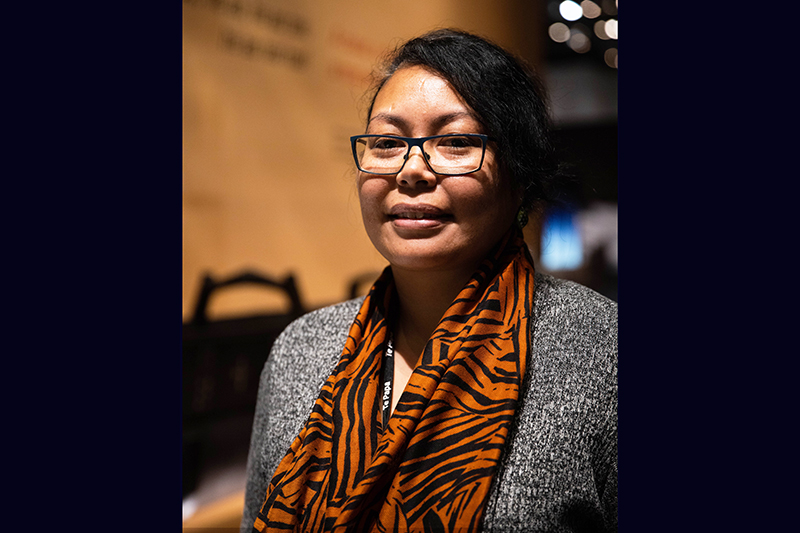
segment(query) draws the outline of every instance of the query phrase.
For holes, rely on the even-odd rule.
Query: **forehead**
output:
[[[479,123],[476,115],[445,78],[433,71],[421,66],[412,66],[398,69],[383,86],[376,96],[370,118],[370,123],[380,121],[436,120],[437,118],[446,117],[450,120],[463,120]]]

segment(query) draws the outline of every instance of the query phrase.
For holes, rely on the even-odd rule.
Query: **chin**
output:
[[[393,268],[423,273],[441,271],[453,266],[453,263],[439,258],[423,256],[421,257],[404,257],[400,259],[387,259]]]
[[[472,258],[472,254],[466,254],[459,250],[445,249],[422,246],[409,250],[412,246],[401,251],[397,250],[381,250],[382,255],[394,268],[423,273],[428,272],[438,272],[448,270],[474,270],[481,260]]]

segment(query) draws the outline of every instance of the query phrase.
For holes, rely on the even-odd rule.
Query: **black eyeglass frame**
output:
[[[455,176],[468,174],[476,172],[480,170],[484,161],[486,148],[489,140],[495,140],[485,134],[466,133],[464,134],[448,134],[420,137],[406,137],[394,135],[363,134],[350,137],[353,156],[358,170],[365,173],[376,175],[393,175],[401,172],[409,158],[411,149],[415,146],[419,147],[423,155],[425,162],[428,167],[434,174],[446,176]],[[428,140],[445,137],[466,137],[479,138],[482,142],[482,153],[479,165],[476,169],[466,172],[447,173],[435,171],[432,167],[429,161],[429,156],[425,152],[423,145]],[[408,149],[404,157],[404,162],[398,170],[391,172],[381,173],[365,170],[359,164],[356,144],[358,140],[365,138],[389,138],[401,140],[408,144]]]

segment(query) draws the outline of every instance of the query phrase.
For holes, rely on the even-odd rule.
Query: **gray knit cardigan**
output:
[[[482,526],[484,532],[531,532],[616,531],[617,519],[617,304],[583,286],[537,273],[535,277],[533,340],[528,370],[523,385],[521,401],[507,446],[489,494]],[[247,468],[246,498],[241,531],[250,533],[274,471],[304,424],[322,386],[339,359],[350,327],[363,299],[359,298],[309,313],[289,325],[276,341],[262,372]]]

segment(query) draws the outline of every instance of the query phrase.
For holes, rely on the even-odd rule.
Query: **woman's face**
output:
[[[456,176],[442,176],[432,173],[425,162],[419,148],[415,147],[402,170],[394,176],[380,176],[359,172],[358,181],[362,217],[369,237],[376,248],[389,262],[395,271],[401,269],[412,271],[458,271],[459,275],[470,276],[488,252],[501,238],[513,223],[520,202],[500,173],[491,141],[487,146],[482,167],[478,172]],[[389,134],[410,137],[418,137],[454,133],[485,133],[475,115],[445,79],[421,66],[401,68],[386,82],[376,97],[367,130],[368,134]]]

